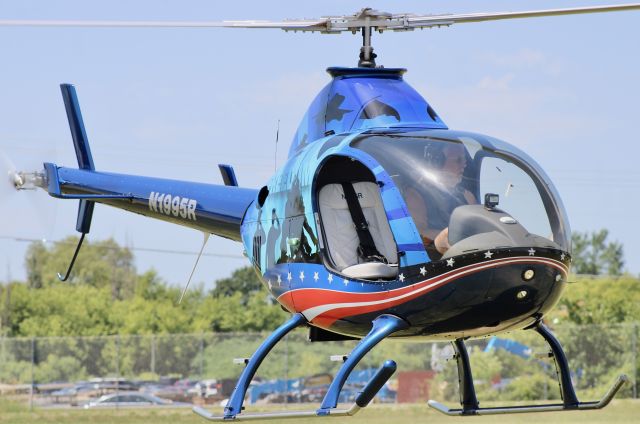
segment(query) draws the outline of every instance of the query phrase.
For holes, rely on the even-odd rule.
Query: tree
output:
[[[624,256],[622,244],[617,242],[607,242],[608,230],[602,229],[596,232],[588,233],[574,232],[572,237],[573,247],[573,259],[572,263],[573,271],[578,274],[590,274],[595,275],[604,274],[617,276],[622,274],[624,263]]]
[[[568,321],[573,324],[580,325],[605,325],[636,322],[640,321],[640,280],[628,275],[616,278],[610,277],[592,278],[583,276],[576,279],[575,283],[569,284],[563,295],[558,308],[549,314],[550,320]]]
[[[214,297],[226,296],[232,296],[237,293],[241,293],[244,305],[248,302],[251,294],[262,290],[262,285],[254,269],[249,266],[245,266],[234,271],[231,277],[223,279],[217,281],[215,287],[211,293]]]
[[[136,272],[131,251],[118,245],[113,239],[109,239],[92,243],[85,241],[67,284],[76,285],[83,284],[98,287],[110,287],[112,299],[124,299],[133,295],[136,276]],[[48,248],[38,242],[30,244],[25,261],[28,287],[37,289],[51,285],[60,285],[56,273],[66,271],[78,241],[77,237],[69,237]]]

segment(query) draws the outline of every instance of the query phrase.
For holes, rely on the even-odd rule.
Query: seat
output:
[[[364,216],[368,223],[370,232],[378,252],[386,258],[389,263],[377,262],[363,262],[357,253],[360,242],[343,191],[342,184],[328,184],[322,187],[319,193],[319,204],[321,217],[326,238],[326,245],[330,256],[337,269],[344,275],[352,278],[373,280],[382,279],[391,279],[396,277],[398,257],[396,244],[391,231],[381,199],[378,184],[371,182],[357,182],[352,183]]]

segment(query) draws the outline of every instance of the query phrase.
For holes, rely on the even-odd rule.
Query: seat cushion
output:
[[[321,188],[319,195],[320,213],[326,238],[326,243],[330,255],[338,270],[342,271],[346,268],[358,264],[361,260],[357,253],[360,242],[346,201],[344,197],[342,184],[329,184]],[[369,225],[369,231],[380,254],[386,257],[389,264],[397,263],[397,247],[392,235],[383,205],[380,196],[378,184],[371,182],[355,182],[353,186],[364,215]]]
[[[392,279],[396,277],[397,273],[397,265],[395,266],[390,265],[380,262],[368,262],[350,266],[342,270],[342,273],[346,276],[357,279]]]

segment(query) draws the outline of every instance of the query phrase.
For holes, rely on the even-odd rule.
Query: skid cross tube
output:
[[[332,409],[336,407],[337,405],[340,392],[348,377],[354,368],[365,355],[377,344],[386,337],[395,332],[404,329],[408,327],[408,323],[399,317],[384,314],[378,317],[373,321],[373,326],[370,332],[363,338],[349,355],[333,380],[324,398],[320,408],[317,412],[319,415],[330,414]]]
[[[287,334],[295,328],[307,322],[304,316],[298,313],[294,315],[271,334],[260,346],[252,356],[244,369],[226,406],[224,412],[224,419],[233,419],[237,414],[241,413],[245,395],[252,379],[261,363],[274,346]]]

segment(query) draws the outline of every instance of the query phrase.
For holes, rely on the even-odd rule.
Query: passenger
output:
[[[449,249],[448,232],[448,224],[453,210],[459,206],[478,203],[475,196],[462,185],[464,171],[467,165],[466,152],[463,144],[441,143],[436,143],[425,147],[424,156],[427,162],[427,169],[423,170],[427,175],[420,187],[407,187],[404,191],[405,200],[408,208],[420,233],[424,245],[431,258],[437,260]]]

